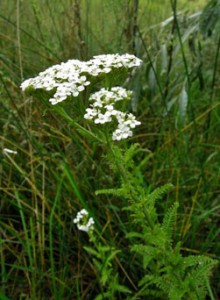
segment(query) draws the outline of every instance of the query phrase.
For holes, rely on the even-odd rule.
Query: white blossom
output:
[[[84,91],[86,86],[90,85],[90,78],[98,76],[104,74],[104,75],[110,72],[115,69],[128,68],[128,69],[137,67],[141,65],[142,61],[138,58],[133,55],[129,54],[125,54],[121,55],[117,54],[109,54],[105,55],[94,56],[91,60],[85,62],[73,59],[50,67],[44,71],[40,72],[38,76],[25,80],[21,85],[21,89],[24,91],[29,88],[36,89],[43,89],[47,91],[51,91],[54,90],[54,95],[50,99],[51,104],[54,105],[65,100],[70,96],[77,97],[80,92]],[[124,97],[119,90],[118,101]]]
[[[76,217],[73,221],[77,226],[77,228],[81,231],[83,231],[88,232],[93,230],[94,228],[94,220],[91,216],[89,219],[88,214],[88,212],[84,209],[82,209],[82,210],[78,212]]]
[[[131,130],[132,129],[141,124],[141,122],[137,121],[135,117],[132,113],[127,114],[115,108],[115,104],[119,101],[125,100],[131,98],[132,92],[125,89],[121,87],[114,87],[109,90],[103,88],[99,91],[91,95],[89,99],[92,103],[88,109],[87,107],[84,117],[86,119],[93,120],[95,124],[103,124],[108,123],[114,120],[119,124],[115,130],[112,135],[112,139],[118,141],[125,139],[132,136],[133,134]]]

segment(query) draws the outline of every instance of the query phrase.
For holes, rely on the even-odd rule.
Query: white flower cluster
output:
[[[103,88],[99,91],[95,93],[90,96],[89,101],[93,102],[90,107],[86,109],[86,113],[84,116],[85,119],[93,120],[95,124],[102,124],[110,122],[114,119],[116,119],[118,123],[117,129],[113,132],[112,139],[117,141],[128,138],[133,135],[131,129],[135,128],[136,126],[142,124],[136,120],[135,116],[131,113],[127,114],[115,109],[115,103],[122,100],[131,99],[132,92],[125,89],[121,87],[114,87],[109,90]]]
[[[84,209],[83,209],[79,212],[78,212],[76,217],[73,221],[77,226],[78,229],[82,231],[88,232],[94,229],[93,224],[94,226],[94,219],[92,217],[88,218],[88,212]]]
[[[72,95],[73,97],[77,97],[85,88],[86,86],[90,84],[89,78],[90,76],[94,77],[111,72],[113,69],[128,68],[132,68],[140,66],[142,62],[141,60],[133,55],[129,54],[125,54],[121,55],[117,54],[109,54],[105,55],[94,56],[90,61],[84,62],[77,60],[68,60],[67,62],[52,66],[44,71],[34,78],[27,79],[20,85],[23,91],[30,87],[34,89],[43,89],[47,91],[55,90],[53,97],[49,101],[54,105],[67,99],[68,96]]]

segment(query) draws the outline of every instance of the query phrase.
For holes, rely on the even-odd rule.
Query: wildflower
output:
[[[96,118],[94,122],[97,124],[100,124],[98,123],[103,124],[109,122],[113,121],[112,120],[110,111],[109,113],[107,110],[104,114],[100,113],[99,113],[97,118]]]
[[[21,85],[21,89],[24,91],[29,88],[38,89],[43,89],[47,91],[54,91],[54,95],[50,99],[51,104],[54,105],[66,100],[69,96],[78,97],[79,93],[85,90],[86,86],[90,85],[90,78],[95,77],[106,74],[110,72],[115,69],[128,68],[128,69],[138,67],[142,62],[141,60],[133,55],[129,54],[125,54],[121,55],[117,54],[109,54],[105,55],[94,56],[90,61],[84,62],[77,60],[69,60],[66,62],[62,62],[61,64],[50,67],[44,71],[39,73],[36,77],[25,80]]]
[[[95,124],[104,124],[110,122],[114,119],[118,122],[118,126],[114,132],[113,131],[112,139],[118,141],[132,136],[133,134],[131,130],[132,129],[141,124],[141,122],[137,121],[135,117],[132,113],[127,114],[116,109],[115,110],[115,106],[116,102],[124,100],[131,98],[132,92],[125,89],[121,87],[114,87],[109,90],[103,88],[99,91],[95,93],[90,96],[89,101],[93,102],[90,107],[86,109],[86,112],[84,116],[85,119],[93,120]]]
[[[129,129],[130,128],[125,126],[120,128],[119,128],[114,131],[112,137],[113,140],[120,141],[120,140],[128,138],[128,137],[133,135],[132,131]]]
[[[93,63],[100,66],[101,69],[104,66],[109,69],[114,68],[123,68],[121,67],[130,68],[137,67],[141,65],[142,61],[138,58],[133,55],[129,54],[125,54],[121,55],[117,54],[106,54],[108,55],[104,55],[94,56],[92,63]]]
[[[93,230],[94,229],[93,224],[94,226],[94,220],[91,216],[89,219],[88,214],[88,212],[84,209],[83,209],[79,212],[78,212],[76,217],[73,221],[77,226],[77,228],[81,231],[83,231],[88,232]]]
[[[136,120],[134,115],[131,113],[130,112],[127,116],[127,118],[124,122],[125,125],[131,128],[135,128],[136,126],[141,124],[141,122]]]

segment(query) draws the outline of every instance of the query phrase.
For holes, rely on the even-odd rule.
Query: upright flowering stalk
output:
[[[67,62],[52,66],[44,71],[39,73],[36,77],[25,80],[21,85],[22,91],[39,89],[47,91],[54,95],[48,100],[52,105],[56,105],[64,100],[71,99],[78,97],[95,78],[98,79],[104,78],[108,73],[121,72],[125,69],[129,70],[140,66],[142,62],[140,59],[130,54],[125,54],[121,55],[117,54],[108,54],[104,55],[94,56],[91,60],[84,62],[77,60],[68,60]],[[118,108],[118,102],[130,100],[132,96],[132,92],[118,86],[107,89],[102,88],[101,90],[90,95],[89,99],[90,105],[85,110],[84,118],[92,121],[96,124],[112,123],[113,125],[112,140],[119,141],[132,136],[132,129],[141,124],[132,113],[125,113]]]
[[[178,203],[166,211],[163,218],[158,213],[156,204],[171,187],[171,185],[166,185],[159,187],[150,193],[146,187],[146,183],[140,175],[140,167],[133,158],[140,151],[137,144],[132,145],[127,149],[111,143],[107,135],[106,142],[112,169],[120,173],[119,187],[97,191],[96,194],[111,194],[126,199],[127,206],[123,208],[131,213],[135,225],[131,224],[131,231],[127,233],[127,239],[132,239],[131,250],[142,259],[143,268],[139,265],[142,277],[138,285],[140,289],[132,299],[143,298],[154,295],[159,299],[181,300],[179,299],[199,299],[204,300],[207,293],[209,274],[216,262],[207,256],[182,255],[180,243],[174,244],[173,230],[175,226]],[[42,72],[36,77],[24,81],[21,86],[23,90],[34,89],[42,89],[50,92],[52,96],[49,100],[52,105],[57,105],[61,102],[68,99],[73,100],[81,93],[96,79],[100,82],[107,74],[134,68],[141,64],[141,60],[130,54],[111,54],[96,56],[86,63],[78,60],[71,60],[52,67]],[[123,112],[121,103],[131,99],[132,92],[118,86],[111,87],[111,83],[107,88],[103,88],[91,94],[88,100],[89,105],[85,108],[84,118],[94,123],[95,127],[99,125],[106,135],[110,132],[113,141],[120,141],[133,135],[132,129],[141,124],[132,113]],[[120,284],[120,276],[114,261],[118,260],[117,255],[120,252],[99,236],[94,229],[94,221],[85,209],[82,209],[73,221],[79,230],[87,233],[92,246],[84,248],[92,257],[101,292],[95,299],[122,299],[121,293],[133,293],[127,287]],[[104,140],[90,133],[91,136],[102,142]],[[8,148],[4,153],[13,153]],[[88,130],[84,128],[84,133],[89,134]],[[78,124],[78,128],[82,130],[82,126]],[[68,115],[67,120],[73,121]]]
[[[84,246],[84,248],[87,252],[92,258],[93,263],[97,278],[102,292],[94,299],[116,299],[115,296],[118,291],[125,293],[130,293],[130,291],[127,287],[120,284],[119,281],[118,271],[115,267],[114,261],[117,255],[120,251],[111,246],[105,245],[100,237],[94,229],[95,222],[91,216],[90,218],[88,213],[84,208],[78,212],[76,217],[73,221],[76,225],[79,231],[85,231],[88,235],[91,246]]]

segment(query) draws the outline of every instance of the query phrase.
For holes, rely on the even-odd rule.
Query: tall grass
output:
[[[137,266],[126,259],[127,252],[124,236],[129,230],[129,221],[125,212],[121,213],[123,203],[111,196],[96,196],[94,191],[117,183],[117,177],[111,176],[101,148],[93,145],[79,134],[65,119],[59,119],[55,111],[40,97],[27,97],[22,95],[19,86],[22,80],[35,75],[49,66],[71,58],[87,59],[96,54],[134,51],[145,60],[142,72],[129,83],[136,93],[132,105],[143,124],[134,139],[149,155],[146,160],[140,155],[148,190],[170,181],[176,188],[158,205],[162,215],[174,200],[179,203],[179,214],[175,226],[176,240],[183,240],[182,253],[201,253],[219,259],[220,246],[219,239],[219,178],[220,174],[219,139],[219,85],[219,31],[215,29],[211,37],[206,37],[200,30],[199,16],[192,17],[192,11],[196,12],[204,7],[206,1],[191,1],[186,6],[185,1],[170,1],[138,1],[137,24],[133,22],[133,1],[91,1],[87,0],[79,1],[2,1],[0,12],[0,51],[1,133],[0,137],[1,149],[8,148],[16,150],[19,154],[1,154],[0,177],[0,239],[1,279],[0,299],[91,299],[98,287],[93,266],[82,247],[89,242],[86,237],[78,233],[72,222],[78,210],[85,207],[94,217],[105,241],[110,241],[113,246],[124,251],[123,259],[115,261],[122,275],[123,280],[133,291],[137,290]],[[210,299],[219,299],[219,270],[215,271],[209,293]],[[134,25],[137,26],[134,37]]]

